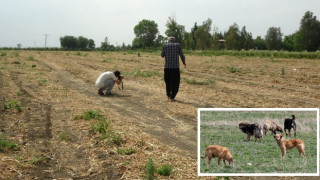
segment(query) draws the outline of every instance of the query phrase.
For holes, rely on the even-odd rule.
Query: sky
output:
[[[114,45],[131,44],[135,36],[133,28],[143,19],[152,20],[157,23],[160,35],[165,36],[166,24],[170,16],[174,17],[177,23],[184,26],[186,31],[189,33],[196,22],[200,25],[209,18],[212,19],[212,28],[222,32],[227,31],[232,24],[237,23],[240,29],[245,25],[247,32],[251,32],[254,38],[258,36],[265,37],[267,30],[271,27],[279,27],[284,36],[289,35],[299,30],[300,22],[305,12],[310,11],[320,20],[320,0],[0,0],[0,47],[15,47],[20,44],[24,47],[44,47],[46,34],[47,36],[47,47],[60,47],[60,43],[59,38],[68,35],[76,37],[82,36],[95,41],[96,47],[100,47],[101,44],[107,36],[109,43]]]

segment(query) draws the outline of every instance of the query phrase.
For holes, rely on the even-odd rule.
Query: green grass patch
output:
[[[8,55],[4,52],[1,52],[0,56],[3,57]]]
[[[118,148],[117,151],[118,154],[123,155],[130,155],[136,152],[136,149],[135,148],[131,148],[123,149]]]
[[[201,80],[192,79],[184,78],[184,79],[187,84],[194,85],[207,85],[212,86],[216,84],[216,82],[213,78],[200,81]]]
[[[136,69],[128,74],[131,76],[136,77],[140,77],[147,78],[155,76],[160,77],[163,75],[157,71],[143,71],[139,69]]]
[[[85,111],[82,115],[77,115],[73,117],[73,120],[80,120],[78,119],[90,120],[94,119],[99,120],[105,120],[105,119],[103,115],[101,115],[101,111],[97,110],[96,111],[94,110],[89,110]]]
[[[30,61],[35,61],[35,58],[32,56],[30,56],[26,59]]]
[[[65,132],[61,132],[59,135],[58,139],[61,141],[69,141],[70,139],[66,134]]]
[[[170,165],[166,164],[164,165],[159,168],[158,169],[157,171],[159,175],[166,176],[170,176],[170,175],[172,171],[172,167]]]
[[[155,166],[152,158],[149,158],[147,164],[145,166],[146,174],[146,178],[147,180],[151,180],[155,179],[156,166],[155,168]]]
[[[7,139],[4,135],[0,135],[0,152],[2,152],[8,150],[18,150],[20,149],[19,145]]]
[[[47,86],[48,83],[47,79],[43,78],[37,78],[37,79],[39,86]]]
[[[190,51],[184,50],[185,54],[195,55],[200,56],[227,56],[246,57],[267,58],[280,58],[301,59],[320,59],[320,53],[319,51],[313,52],[297,52],[279,51],[259,50],[235,51],[237,50],[215,50],[195,51]]]
[[[241,72],[241,68],[240,67],[228,66],[227,69],[230,73],[240,73]]]
[[[91,123],[91,127],[90,129],[94,132],[102,134],[106,134],[108,131],[109,126],[109,122],[104,120],[99,120],[99,121],[95,123]]]
[[[18,112],[22,112],[23,111],[22,107],[21,107],[19,102],[14,100],[8,102],[3,104],[2,109],[3,110],[5,111],[10,109],[14,109],[18,111]]]
[[[89,132],[94,133],[100,134],[99,141],[103,141],[103,140],[107,139],[109,143],[119,146],[125,142],[125,140],[118,134],[114,132],[110,129],[110,124],[108,120],[101,114],[101,111],[97,110],[87,110],[81,115],[77,115],[73,117],[73,120],[78,120],[82,119],[87,120],[92,120],[91,124],[90,125]]]

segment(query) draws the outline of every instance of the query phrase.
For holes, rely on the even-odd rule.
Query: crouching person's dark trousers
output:
[[[167,96],[168,98],[173,99],[175,98],[179,90],[180,80],[180,70],[178,69],[164,69],[164,78],[166,86],[166,90]]]

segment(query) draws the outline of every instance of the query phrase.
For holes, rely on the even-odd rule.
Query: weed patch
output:
[[[77,115],[72,118],[75,120],[83,119],[85,120],[89,120],[93,119],[100,120],[105,120],[105,119],[100,113],[102,112],[93,110],[87,110],[89,111],[85,111],[82,115]]]
[[[227,70],[231,73],[240,73],[241,71],[241,69],[239,67],[229,66],[228,65]]]
[[[134,70],[133,72],[129,73],[131,76],[136,77],[141,77],[146,78],[150,77],[155,76],[161,77],[161,74],[157,71],[142,71],[139,69]]]
[[[41,78],[37,78],[37,79],[39,86],[47,86],[48,83],[47,79]]]
[[[22,112],[23,111],[22,107],[21,107],[19,102],[14,100],[10,101],[6,103],[5,102],[2,108],[2,110],[6,111],[7,110],[11,109],[15,109],[19,112]]]
[[[130,155],[136,152],[136,149],[134,148],[130,148],[126,149],[117,149],[117,153],[121,155]]]
[[[216,84],[215,80],[213,78],[209,79],[208,79],[201,81],[195,79],[191,79],[185,78],[184,79],[187,84],[196,85],[207,85],[212,86]]]
[[[13,142],[8,140],[5,136],[1,135],[0,136],[0,152],[2,152],[8,150],[18,150],[21,148],[18,146],[19,145]]]
[[[146,178],[147,180],[151,180],[155,179],[155,175],[154,175],[156,171],[156,167],[155,166],[152,158],[149,158],[147,164],[145,166],[146,174]]]
[[[157,170],[158,174],[162,175],[163,176],[170,176],[170,175],[172,171],[172,167],[170,165],[166,164],[162,166]]]

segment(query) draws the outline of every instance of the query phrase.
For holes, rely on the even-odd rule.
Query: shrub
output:
[[[159,76],[160,78],[161,74],[159,72],[155,71],[140,71],[140,69],[137,69],[130,74],[134,77],[142,77],[146,78],[154,76]]]
[[[9,109],[15,108],[18,112],[22,112],[22,109],[19,102],[14,100],[13,100],[9,102],[8,102],[3,105],[2,109],[5,111]]]
[[[285,69],[283,67],[281,70],[281,75],[284,76],[285,74]]]
[[[157,170],[158,174],[162,175],[163,176],[169,176],[172,170],[172,167],[170,165],[166,164],[164,165],[160,168]]]
[[[84,112],[83,116],[80,116],[80,118],[82,118],[86,120],[96,119],[97,120],[105,120],[105,119],[100,113],[100,111],[89,110],[85,112]]]
[[[111,136],[110,142],[119,146],[124,142],[124,139],[119,135],[115,134]]]
[[[187,84],[198,85],[215,85],[215,81],[212,77],[212,79],[208,79],[203,81],[199,81],[194,79],[189,79],[185,78],[185,80]]]
[[[63,132],[59,134],[59,140],[62,141],[69,141],[69,137]]]
[[[35,61],[35,58],[32,56],[30,56],[26,59],[30,61]]]
[[[227,68],[229,72],[234,73],[242,72],[241,71],[241,69],[237,67],[231,66],[230,67],[228,66]]]
[[[130,155],[136,152],[136,149],[134,148],[130,148],[126,149],[117,149],[117,153],[123,155]]]
[[[146,171],[146,178],[147,180],[151,180],[155,179],[154,172],[155,174],[156,169],[153,162],[152,158],[149,158],[147,163],[145,167]]]
[[[21,148],[15,143],[10,141],[4,136],[0,135],[0,151],[4,151],[10,149],[14,150],[18,150]]]
[[[42,78],[38,78],[37,80],[39,85],[42,86],[46,86],[48,83],[47,79]]]
[[[96,123],[92,123],[91,126],[91,130],[94,132],[98,133],[103,134],[107,133],[109,126],[109,122],[107,121],[103,121],[101,120]]]

